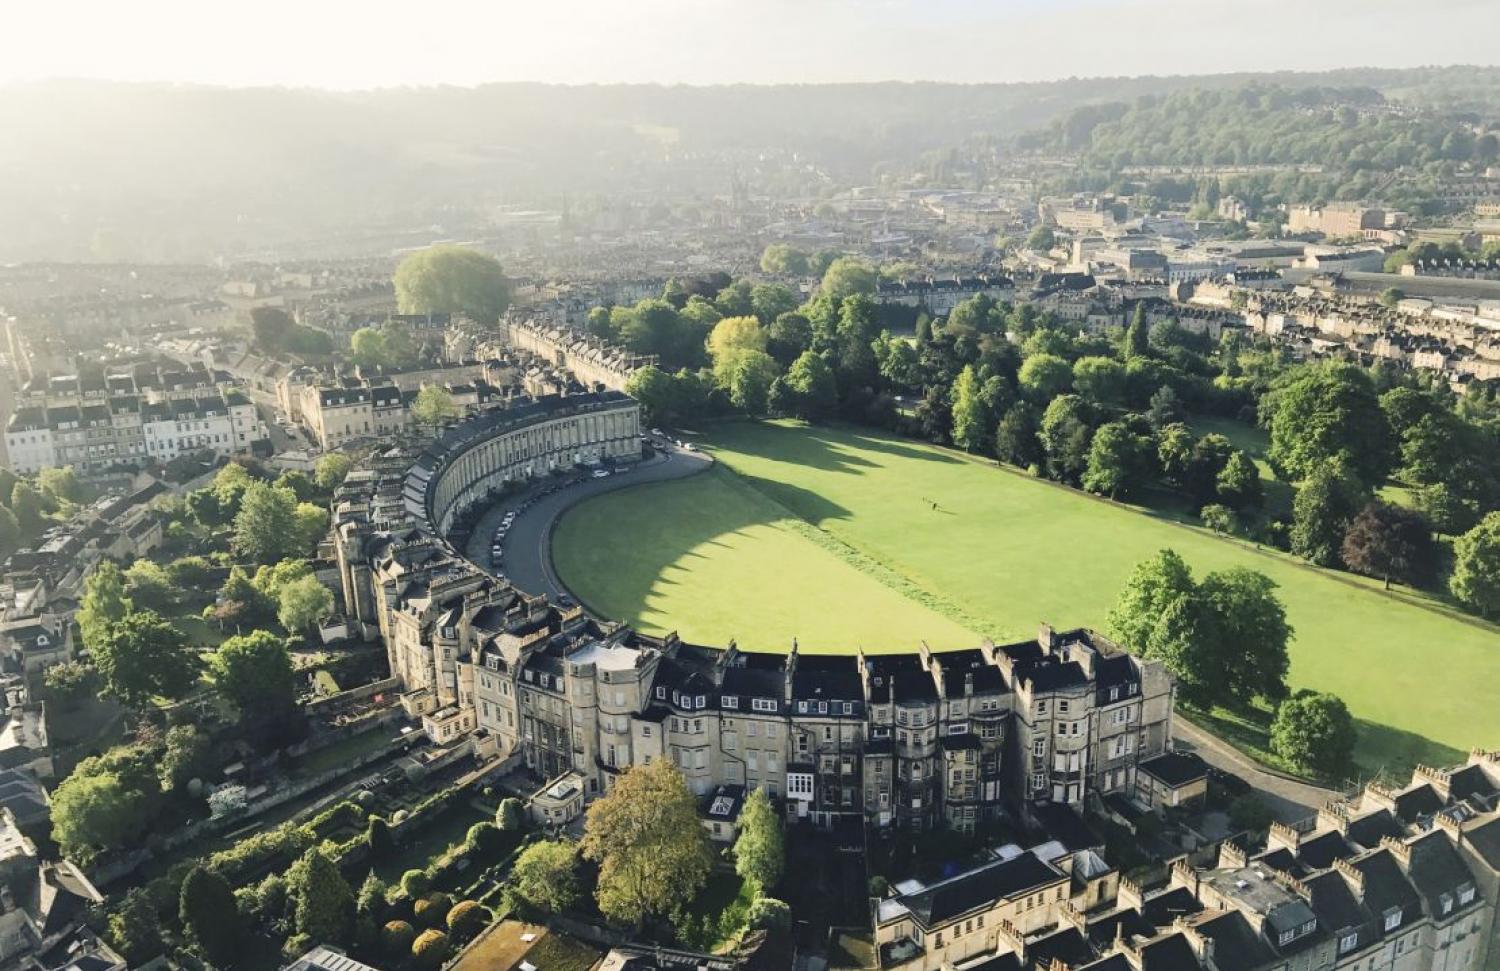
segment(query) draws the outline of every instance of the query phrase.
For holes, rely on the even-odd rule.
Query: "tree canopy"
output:
[[[511,305],[512,289],[499,262],[491,257],[466,247],[443,245],[418,251],[406,257],[397,268],[393,279],[401,313],[416,314],[441,313],[469,315],[484,323],[494,322]]]
[[[210,657],[209,668],[217,690],[234,705],[243,718],[251,717],[272,719],[282,717],[295,707],[296,677],[290,656],[284,643],[268,631],[262,630],[226,639]]]
[[[90,651],[107,691],[132,708],[141,708],[155,696],[177,698],[187,692],[198,678],[199,662],[185,636],[175,625],[152,611],[137,611],[128,614],[108,627]]]
[[[696,801],[679,771],[666,759],[658,759],[648,764],[632,767],[621,776],[615,786],[588,808],[582,845],[583,856],[598,863],[597,903],[603,915],[622,924],[637,925],[650,916],[662,916],[692,900],[708,878],[713,856],[697,816]]]

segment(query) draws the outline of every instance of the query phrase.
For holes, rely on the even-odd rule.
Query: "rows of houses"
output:
[[[1101,856],[1103,841],[1085,830],[1029,847],[1005,845],[979,866],[935,882],[901,881],[872,903],[872,919],[882,967],[927,971],[1083,971],[1480,971],[1500,959],[1495,920],[1500,875],[1500,753],[1475,752],[1466,764],[1450,770],[1417,769],[1408,785],[1396,789],[1371,784],[1352,799],[1335,801],[1298,826],[1272,824],[1266,843],[1252,848],[1227,840],[1206,860],[1178,859],[1165,882],[1146,889],[1123,876]]]
[[[153,364],[117,372],[94,375],[38,375],[16,393],[16,407],[6,426],[5,439],[11,469],[25,475],[51,467],[71,466],[81,474],[167,463],[181,455],[207,451],[222,456],[247,452],[266,442],[269,433],[250,400],[241,392],[222,383],[221,376],[203,367],[168,368]]]
[[[728,787],[760,788],[785,801],[789,813],[830,828],[852,821],[922,829],[941,823],[970,832],[1009,805],[1032,800],[1080,807],[1091,794],[1138,791],[1138,765],[1166,752],[1174,688],[1159,662],[1137,659],[1094,631],[1043,629],[1035,641],[938,652],[919,644],[895,654],[769,654],[695,646],[593,621],[575,604],[529,596],[457,556],[441,536],[505,484],[593,458],[623,459],[638,452],[639,416],[632,399],[609,392],[538,402],[461,422],[416,458],[381,455],[349,477],[336,501],[334,525],[345,600],[357,624],[383,638],[406,704],[437,744],[467,743],[486,753],[515,758],[581,802],[606,790],[629,766],[670,758],[700,796]]]

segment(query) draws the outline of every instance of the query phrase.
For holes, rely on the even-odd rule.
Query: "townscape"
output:
[[[0,687],[0,967],[42,971],[160,968],[326,971],[824,971],[1497,971],[1500,956],[1500,67],[1362,67],[1343,63],[1293,71],[974,84],[478,85],[353,90],[40,81],[0,85],[0,118],[67,120],[0,154]],[[68,146],[54,130],[94,125],[119,155],[116,169]]]

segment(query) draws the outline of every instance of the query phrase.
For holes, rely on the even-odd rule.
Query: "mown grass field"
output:
[[[1037,624],[1101,626],[1123,579],[1135,564],[1164,546],[1177,550],[1198,572],[1246,565],[1275,579],[1295,630],[1291,677],[1293,685],[1337,692],[1361,721],[1361,768],[1453,760],[1472,745],[1500,746],[1500,707],[1493,704],[1493,686],[1500,677],[1500,631],[1410,590],[1384,595],[1376,582],[1311,568],[1287,556],[939,449],[860,430],[748,422],[719,427],[705,440],[724,467],[691,480],[612,493],[584,504],[563,519],[554,550],[562,578],[596,610],[653,629],[676,629],[690,640],[778,650],[797,635],[805,649],[888,651],[909,649],[920,637],[936,648],[972,645],[976,633],[1009,640],[1033,637]]]

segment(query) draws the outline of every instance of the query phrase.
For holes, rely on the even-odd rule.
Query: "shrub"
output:
[[[401,878],[400,885],[403,892],[409,899],[416,900],[426,894],[431,888],[431,879],[425,871],[420,869],[412,869],[406,871]]]
[[[757,896],[749,906],[746,917],[747,928],[784,931],[790,928],[791,920],[789,906],[783,901],[769,897]]]
[[[415,928],[405,920],[393,920],[386,923],[382,929],[381,936],[382,942],[391,954],[403,955],[411,951],[417,936]]]
[[[450,949],[447,935],[440,930],[430,929],[421,933],[412,944],[411,953],[419,967],[431,969],[440,968],[448,956]]]
[[[393,848],[393,841],[389,825],[383,818],[377,815],[371,815],[368,822],[366,837],[372,856],[379,857],[388,853]]]
[[[517,831],[523,828],[525,821],[525,812],[523,803],[519,799],[510,796],[500,803],[497,813],[496,824],[503,831]]]
[[[488,909],[471,900],[464,900],[456,904],[449,910],[446,921],[449,932],[455,940],[466,940],[475,935],[490,923],[492,918]]]
[[[434,892],[415,902],[413,906],[413,913],[416,919],[425,926],[434,928],[442,926],[445,918],[452,905],[448,895],[440,892]]]
[[[497,852],[506,844],[506,839],[499,828],[494,824],[486,822],[475,823],[468,831],[465,846],[472,853],[486,856]]]
[[[870,896],[879,897],[884,897],[888,890],[889,886],[888,880],[883,876],[877,874],[869,879],[868,884],[867,891]]]

